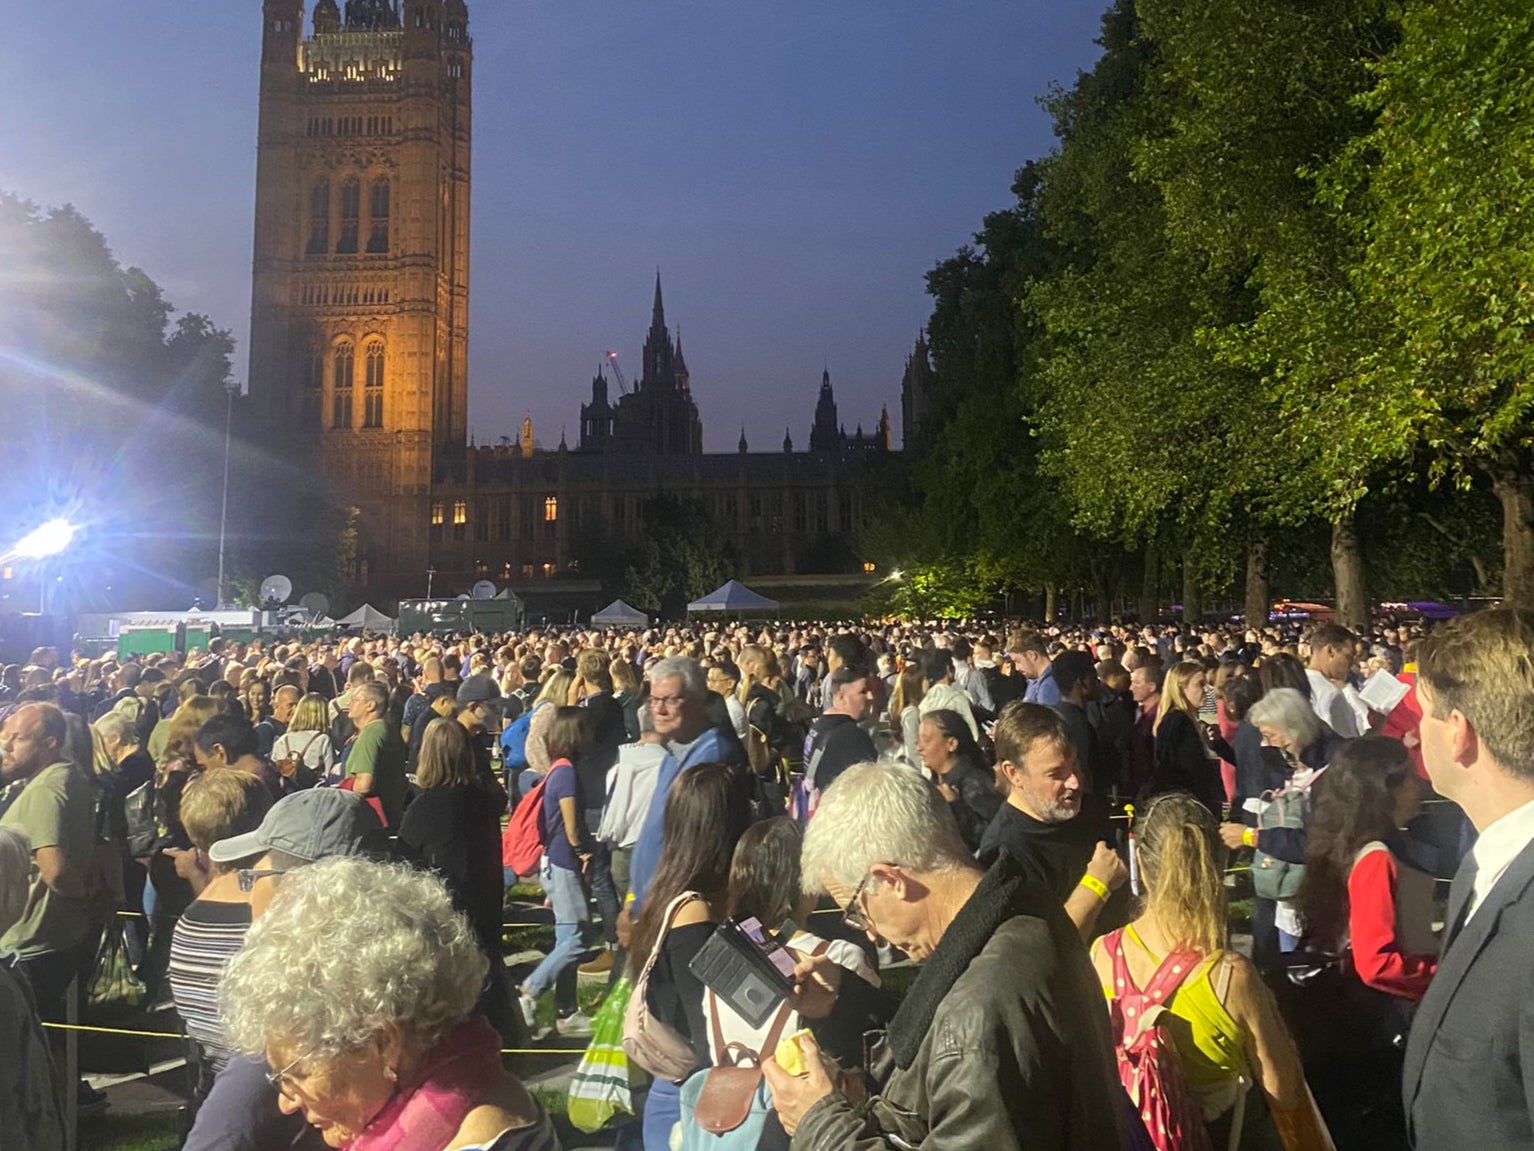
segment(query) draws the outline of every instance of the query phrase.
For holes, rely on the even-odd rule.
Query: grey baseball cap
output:
[[[312,863],[332,856],[351,856],[375,853],[385,846],[384,832],[374,812],[366,801],[350,792],[334,788],[314,788],[285,796],[270,808],[257,830],[215,842],[208,852],[213,863],[223,864],[277,850]]]

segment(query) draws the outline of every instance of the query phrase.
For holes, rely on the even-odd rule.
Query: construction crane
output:
[[[619,384],[621,394],[628,395],[629,388],[625,377],[618,362],[618,355],[616,351],[609,350],[606,354],[606,360],[611,367]]]

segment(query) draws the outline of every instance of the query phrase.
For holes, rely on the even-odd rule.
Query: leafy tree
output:
[[[1375,117],[1372,130],[1324,172],[1331,203],[1344,213],[1362,250],[1351,269],[1351,288],[1382,320],[1389,337],[1359,359],[1358,389],[1373,406],[1384,434],[1404,443],[1422,442],[1432,451],[1431,473],[1465,485],[1477,471],[1486,476],[1503,508],[1504,595],[1511,604],[1534,605],[1534,453],[1530,414],[1534,399],[1534,199],[1534,75],[1528,67],[1528,46],[1534,36],[1534,8],[1516,0],[1427,0],[1404,8],[1400,44],[1376,68],[1379,83],[1363,104]]]
[[[673,618],[681,615],[689,601],[709,592],[729,578],[735,564],[723,536],[702,501],[661,492],[642,503],[640,513],[644,527],[641,542],[624,557],[624,598],[635,606]]]
[[[1177,252],[1204,265],[1206,277],[1230,282],[1243,305],[1203,323],[1197,338],[1219,362],[1243,371],[1265,403],[1232,432],[1245,443],[1244,460],[1280,465],[1252,489],[1251,517],[1271,524],[1302,524],[1318,516],[1332,525],[1332,555],[1339,613],[1356,624],[1368,615],[1362,558],[1354,520],[1359,503],[1381,481],[1381,467],[1410,451],[1409,439],[1387,432],[1356,380],[1358,356],[1380,337],[1378,317],[1359,305],[1345,275],[1350,245],[1336,213],[1319,198],[1313,174],[1368,129],[1371,119],[1355,99],[1371,85],[1369,68],[1394,42],[1393,5],[1377,0],[1324,0],[1302,3],[1265,0],[1138,0],[1145,34],[1155,41],[1174,108],[1167,130],[1142,141],[1135,168],[1162,191],[1167,240]]]
[[[1056,266],[1030,284],[1023,301],[1041,330],[1037,371],[1024,374],[1025,401],[1034,406],[1043,441],[1042,469],[1059,483],[1078,526],[1129,545],[1167,544],[1183,553],[1185,613],[1196,616],[1199,575],[1228,581],[1237,506],[1252,510],[1271,467],[1271,451],[1249,453],[1241,430],[1260,420],[1258,397],[1246,373],[1217,361],[1198,337],[1202,328],[1222,322],[1245,306],[1238,286],[1209,270],[1201,254],[1178,249],[1169,239],[1162,191],[1135,168],[1142,143],[1168,133],[1175,107],[1156,45],[1145,35],[1132,5],[1123,1],[1104,19],[1103,56],[1073,87],[1050,100],[1061,144],[1044,165],[1039,211],[1045,230],[1062,255]]]
[[[0,390],[8,398],[6,466],[0,470],[0,496],[17,525],[64,514],[88,530],[61,566],[68,573],[61,608],[189,603],[214,571],[221,485],[207,480],[221,474],[223,421],[232,340],[203,316],[183,314],[171,325],[174,310],[144,271],[120,267],[101,235],[71,206],[46,211],[12,194],[0,193],[0,248],[8,257],[0,281]]]

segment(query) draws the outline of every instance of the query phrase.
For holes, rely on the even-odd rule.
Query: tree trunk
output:
[[[1142,583],[1139,600],[1139,617],[1142,624],[1151,622],[1158,615],[1159,563],[1159,553],[1154,540],[1146,545],[1143,555],[1143,568]]]
[[[1051,585],[1046,587],[1044,601],[1044,623],[1046,627],[1051,625],[1055,621],[1056,607],[1056,589]]]
[[[1504,603],[1511,607],[1534,608],[1534,482],[1524,473],[1509,469],[1497,472],[1494,476],[1493,487],[1503,509],[1503,572],[1502,591]]]
[[[1270,607],[1270,587],[1266,562],[1267,542],[1265,538],[1256,538],[1248,544],[1245,589],[1245,615],[1247,627],[1260,629],[1267,624]]]
[[[1191,548],[1184,556],[1182,574],[1183,578],[1182,611],[1182,620],[1186,623],[1195,623],[1201,614],[1200,598],[1195,561]]]
[[[1337,620],[1350,628],[1357,629],[1367,627],[1369,620],[1369,605],[1365,583],[1365,565],[1356,532],[1355,513],[1351,510],[1333,522],[1330,549],[1334,580]]]

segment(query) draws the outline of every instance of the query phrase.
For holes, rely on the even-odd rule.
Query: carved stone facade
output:
[[[743,433],[736,453],[703,454],[702,429],[680,340],[666,327],[659,278],[637,387],[610,403],[604,376],[594,382],[591,404],[582,405],[578,449],[538,450],[530,420],[499,448],[470,446],[467,379],[472,46],[465,0],[346,0],[318,0],[307,24],[303,0],[264,0],[249,384],[254,407],[279,435],[308,439],[337,497],[360,510],[357,581],[372,599],[422,595],[432,570],[435,591],[456,594],[485,577],[519,586],[580,582],[577,555],[593,547],[624,548],[643,537],[642,507],[660,491],[701,500],[749,576],[861,570],[854,542],[863,517],[858,479],[865,459],[891,448],[888,415],[868,435],[842,432],[826,376],[808,452],[749,452]]]
[[[307,37],[302,0],[264,0],[249,385],[256,410],[280,434],[309,436],[338,497],[362,510],[359,579],[382,588],[410,585],[429,565],[426,520],[432,483],[462,473],[466,438],[472,48],[464,0],[348,0],[344,17],[333,0],[318,0]]]

